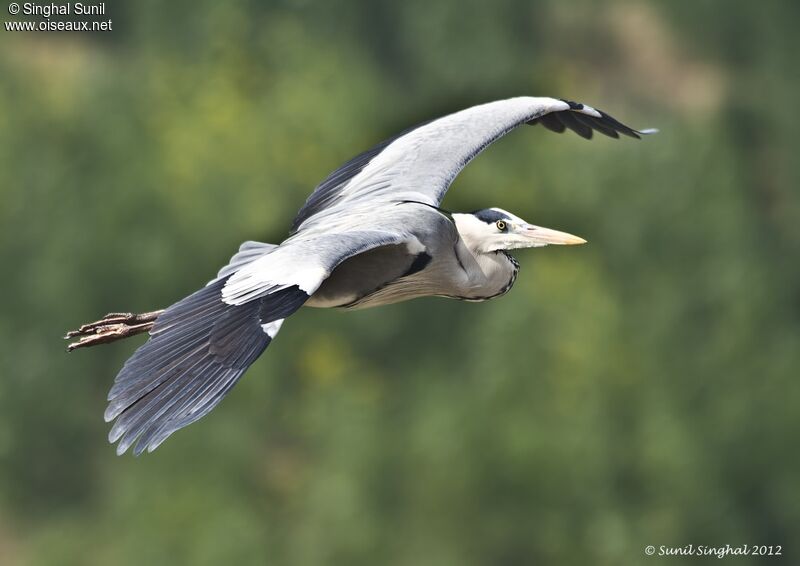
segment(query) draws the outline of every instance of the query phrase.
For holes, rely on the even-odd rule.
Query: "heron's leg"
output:
[[[82,325],[79,329],[68,332],[64,338],[67,339],[78,338],[78,341],[70,343],[67,347],[68,351],[79,348],[108,343],[149,331],[153,326],[158,316],[165,311],[160,310],[140,314],[124,313],[110,313],[100,320]]]

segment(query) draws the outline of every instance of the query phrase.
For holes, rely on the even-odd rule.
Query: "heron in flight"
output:
[[[156,449],[169,435],[208,414],[231,389],[276,336],[285,320],[302,306],[353,309],[368,308],[426,296],[436,296],[481,302],[506,294],[515,282],[520,264],[508,253],[515,249],[586,243],[581,237],[531,224],[497,206],[469,213],[449,213],[439,206],[454,177],[482,150],[521,124],[539,124],[559,134],[568,129],[589,140],[595,131],[617,139],[621,134],[635,138],[654,130],[638,131],[587,105],[548,97],[519,97],[475,106],[416,126],[351,159],[319,184],[295,217],[288,237],[280,245],[247,241],[208,285],[162,311],[138,315],[114,313],[67,335],[81,339],[69,349],[110,341],[148,330],[150,338],[126,361],[109,393],[105,421],[116,420],[108,436],[121,455],[133,445],[135,454]]]

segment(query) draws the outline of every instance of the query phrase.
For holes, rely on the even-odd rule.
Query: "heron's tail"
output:
[[[228,277],[222,277],[170,307],[158,315],[150,331],[150,339],[135,352],[120,371],[108,396],[109,404],[105,414],[106,421],[116,420],[109,434],[109,442],[118,442],[117,453],[122,454],[135,443],[134,453],[138,455],[146,449],[151,452],[172,433],[209,413],[230,390],[275,337],[285,317],[293,314],[309,297],[295,286],[238,306],[228,305],[222,301],[221,292]]]

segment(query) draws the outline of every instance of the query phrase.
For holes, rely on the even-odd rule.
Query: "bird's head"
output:
[[[500,208],[490,208],[468,213],[456,213],[452,215],[460,235],[466,246],[476,253],[486,253],[504,250],[539,247],[550,245],[574,245],[586,243],[584,239],[567,233],[530,224],[518,217]]]

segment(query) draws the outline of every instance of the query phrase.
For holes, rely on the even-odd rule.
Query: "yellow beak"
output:
[[[528,225],[524,231],[524,235],[531,240],[537,245],[576,245],[585,244],[586,240],[580,237],[568,233],[542,227],[532,225]]]

